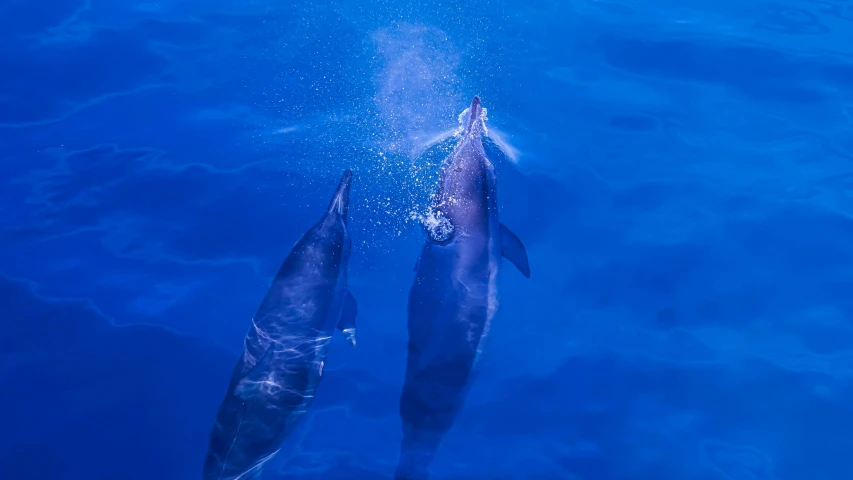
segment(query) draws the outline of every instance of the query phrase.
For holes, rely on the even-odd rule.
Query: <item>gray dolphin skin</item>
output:
[[[325,214],[295,245],[281,266],[254,317],[245,339],[244,350],[233,371],[228,389],[216,416],[203,469],[203,480],[247,480],[260,478],[263,465],[274,456],[310,406],[321,377],[329,343],[336,328],[341,330],[354,347],[357,304],[347,289],[347,269],[351,246],[347,225],[349,198],[352,173],[347,169]]]
[[[482,343],[497,308],[496,280],[502,257],[506,258],[528,278],[530,273],[526,251],[520,240],[499,222],[494,166],[486,156],[483,145],[483,111],[479,97],[474,97],[462,137],[442,167],[425,228],[427,238],[416,266],[416,278],[410,291],[408,307],[408,354],[405,378],[399,405],[403,428],[400,458],[395,474],[395,480],[426,480],[429,476],[429,467],[443,437],[451,428],[462,406],[473,378]]]

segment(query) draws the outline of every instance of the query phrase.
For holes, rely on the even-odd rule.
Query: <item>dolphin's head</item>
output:
[[[352,171],[348,168],[344,173],[324,215],[297,243],[293,249],[294,261],[299,258],[298,264],[320,266],[330,274],[332,274],[347,263],[351,249],[351,241],[347,229],[349,204],[349,196],[352,179]]]
[[[490,211],[490,202],[494,195],[494,167],[485,154],[482,135],[483,131],[482,107],[479,97],[475,96],[471,104],[464,134],[452,153],[442,167],[438,191],[435,196],[426,222],[427,234],[430,239],[439,244],[451,241],[456,235],[483,232],[487,229]]]

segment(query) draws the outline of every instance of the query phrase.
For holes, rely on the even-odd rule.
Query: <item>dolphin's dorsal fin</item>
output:
[[[342,312],[338,327],[346,337],[349,342],[355,347],[356,343],[355,333],[356,327],[356,317],[358,313],[358,307],[355,299],[351,292],[347,291],[344,301]]]
[[[501,224],[501,250],[502,256],[511,262],[526,278],[530,278],[530,270],[529,263],[525,247],[519,238],[503,224]]]

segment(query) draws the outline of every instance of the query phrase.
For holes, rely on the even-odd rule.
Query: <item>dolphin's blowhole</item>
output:
[[[447,244],[452,240],[455,232],[455,228],[450,220],[442,215],[441,212],[436,213],[432,209],[423,220],[423,224],[428,238],[433,242],[439,244]]]

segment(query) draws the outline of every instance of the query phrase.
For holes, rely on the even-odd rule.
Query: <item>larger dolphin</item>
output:
[[[330,338],[337,326],[355,346],[355,330],[356,302],[347,289],[347,268],[351,247],[347,226],[349,195],[352,173],[347,169],[325,214],[295,245],[281,266],[253,319],[245,339],[244,350],[234,369],[226,395],[217,413],[203,469],[203,480],[244,480],[260,478],[262,466],[278,452],[284,440],[293,430],[313,401],[315,390],[321,378]]]
[[[408,355],[404,384],[400,400],[403,435],[400,458],[395,475],[395,480],[426,480],[429,475],[429,466],[446,432],[451,428],[467,394],[482,344],[497,307],[497,277],[502,257],[508,258],[527,278],[530,274],[526,251],[520,239],[499,222],[494,166],[485,154],[483,143],[483,111],[479,97],[474,97],[462,137],[442,167],[437,193],[433,197],[425,228],[427,236],[416,267],[416,277],[410,292],[408,308]]]

